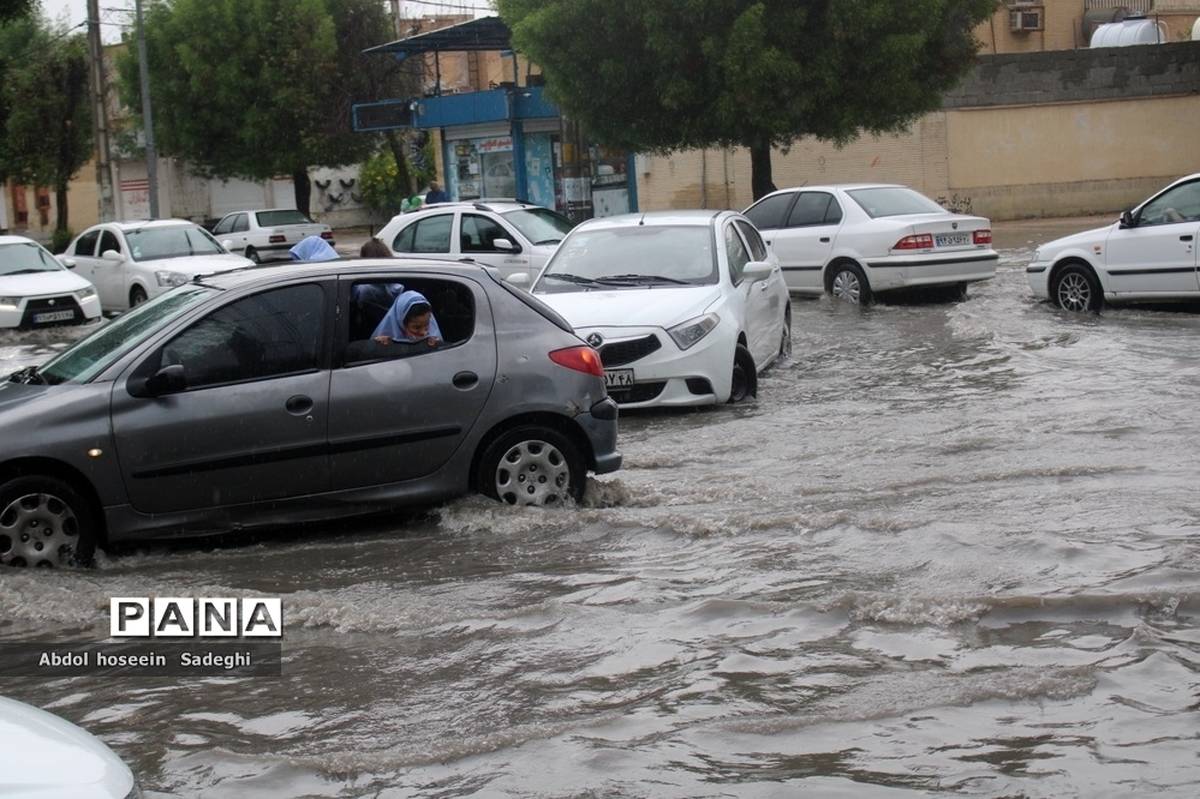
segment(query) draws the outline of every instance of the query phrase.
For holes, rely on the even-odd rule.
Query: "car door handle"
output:
[[[304,395],[295,395],[286,400],[285,407],[288,412],[294,415],[304,415],[310,412],[314,406],[313,400],[309,397]]]
[[[830,237],[820,237],[819,241],[822,243],[829,243],[830,241]]]
[[[1184,242],[1189,242],[1193,241],[1193,236],[1191,235],[1182,235],[1181,237],[1180,235],[1180,240]]]
[[[480,379],[476,373],[468,371],[463,371],[456,373],[452,379],[452,384],[457,388],[465,390],[474,387]]]

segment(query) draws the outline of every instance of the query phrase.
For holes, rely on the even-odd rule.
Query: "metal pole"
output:
[[[99,19],[99,0],[88,0],[87,32],[90,61],[90,87],[93,105],[93,128],[95,144],[96,173],[99,196],[98,208],[100,221],[105,222],[114,220],[116,216],[114,200],[114,184],[111,163],[106,95],[106,83],[103,60],[103,53]]]
[[[146,162],[149,191],[150,219],[159,219],[158,187],[157,182],[157,155],[154,142],[153,124],[148,67],[142,6],[142,0],[136,0],[136,11],[140,88],[141,93],[146,154]]]

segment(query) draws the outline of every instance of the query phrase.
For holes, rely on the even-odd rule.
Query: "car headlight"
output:
[[[96,295],[96,290],[92,287],[87,287],[76,291],[74,293],[77,299],[82,300]]]
[[[686,350],[698,342],[719,324],[719,316],[710,313],[684,322],[666,330],[681,350]]]
[[[22,297],[0,297],[0,306],[4,306],[19,307]]]
[[[155,275],[157,282],[160,287],[175,287],[183,285],[189,282],[188,276],[181,273],[162,270],[164,271],[156,271]]]

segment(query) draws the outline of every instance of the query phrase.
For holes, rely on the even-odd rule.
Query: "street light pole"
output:
[[[145,34],[142,5],[142,0],[135,0],[136,8],[137,35],[140,87],[141,94],[146,155],[146,164],[149,193],[150,219],[159,219],[158,187],[157,182],[157,156],[154,141],[153,125]]]
[[[111,166],[111,154],[109,142],[109,127],[107,111],[107,97],[99,14],[99,0],[88,0],[88,38],[90,69],[90,89],[93,106],[93,130],[96,154],[97,182],[99,189],[99,219],[104,222],[116,219],[113,176]]]

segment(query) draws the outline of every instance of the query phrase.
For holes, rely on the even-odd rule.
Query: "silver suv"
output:
[[[395,254],[437,254],[469,259],[497,269],[503,279],[519,272],[538,274],[573,225],[567,218],[550,209],[512,200],[440,203],[394,217],[377,235]]]
[[[86,561],[104,541],[199,535],[378,511],[397,505],[440,501],[473,489],[512,504],[554,504],[582,497],[588,473],[618,470],[616,404],[606,395],[600,359],[553,310],[477,266],[421,259],[398,265],[395,260],[363,260],[240,270],[197,278],[117,318],[38,368],[24,368],[0,386],[0,429],[5,433],[0,465],[0,563],[41,567]],[[375,331],[401,286],[427,297],[442,340],[437,346],[377,342]]]

